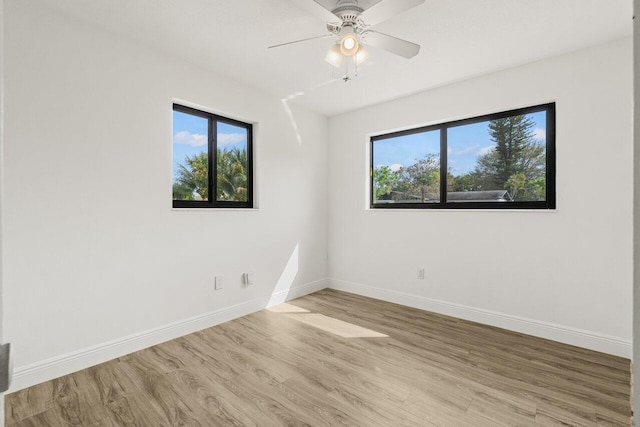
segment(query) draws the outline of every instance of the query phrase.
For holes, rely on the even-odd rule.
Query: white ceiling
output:
[[[329,116],[468,78],[632,35],[632,0],[428,0],[423,4],[376,26],[376,30],[422,44],[420,55],[409,60],[370,48],[372,58],[361,67],[357,78],[344,84],[323,57],[334,41],[328,38],[267,50],[270,45],[326,34],[325,23],[309,12],[318,7],[313,0],[41,0],[51,7],[116,33],[182,58],[237,81],[292,101]]]

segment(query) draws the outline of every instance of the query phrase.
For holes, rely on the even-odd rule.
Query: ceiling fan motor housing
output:
[[[343,23],[341,22],[329,22],[331,23],[327,23],[327,30],[331,33],[335,34],[339,34],[343,26]]]
[[[350,23],[355,24],[359,16],[364,10],[358,5],[357,0],[340,0],[337,4],[336,8],[330,11],[335,15],[341,18],[343,23]]]

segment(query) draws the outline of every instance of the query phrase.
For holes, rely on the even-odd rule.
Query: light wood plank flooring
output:
[[[324,290],[314,294],[54,380],[6,396],[6,422],[8,426],[334,426],[525,426],[529,425],[630,426],[630,383],[629,360],[482,325],[333,290]]]

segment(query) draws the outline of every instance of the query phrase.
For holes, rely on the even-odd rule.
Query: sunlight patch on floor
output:
[[[286,316],[292,319],[298,321],[344,338],[364,338],[387,337],[389,336],[387,335],[343,321],[317,313],[311,313],[307,314],[291,314]]]
[[[267,308],[267,310],[272,312],[279,313],[309,313],[309,310],[304,309],[291,304],[285,303],[283,303],[278,305]]]

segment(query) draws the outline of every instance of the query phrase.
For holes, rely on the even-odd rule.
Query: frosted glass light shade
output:
[[[354,55],[358,51],[359,43],[354,33],[347,33],[342,37],[340,44],[340,50],[342,54],[349,57]]]
[[[369,53],[361,44],[358,49],[357,52],[353,57],[354,65],[358,66],[368,59],[369,57]]]
[[[325,57],[325,61],[337,68],[341,67],[343,56],[339,44],[335,44],[327,53]]]

